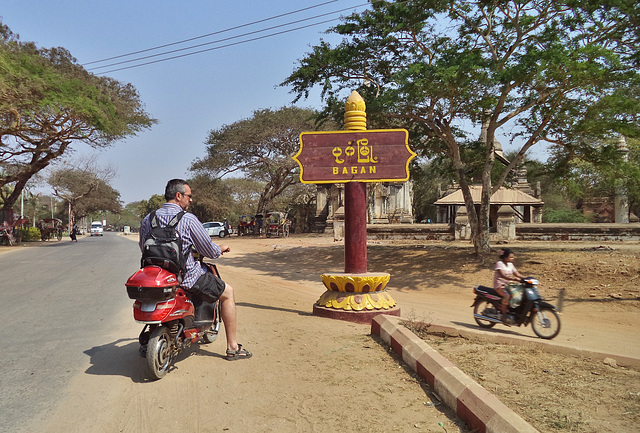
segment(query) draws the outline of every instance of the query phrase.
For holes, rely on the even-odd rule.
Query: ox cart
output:
[[[41,233],[41,238],[43,241],[47,241],[55,237],[58,241],[62,241],[63,230],[63,224],[61,220],[56,218],[49,218],[41,220],[38,224],[38,227]]]
[[[287,213],[281,212],[270,212],[266,214],[265,220],[266,236],[269,237],[275,236],[276,237],[285,237],[289,236],[290,222],[287,218]]]

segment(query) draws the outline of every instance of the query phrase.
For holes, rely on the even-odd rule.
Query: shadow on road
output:
[[[426,286],[435,288],[440,287],[443,283],[463,285],[465,273],[473,273],[483,268],[471,253],[469,248],[450,249],[423,245],[369,245],[367,254],[368,270],[372,272],[389,272],[392,276],[391,286],[398,290],[411,292],[417,290],[416,281],[420,281]],[[238,268],[248,268],[293,281],[308,281],[316,283],[320,280],[320,275],[327,272],[342,272],[344,268],[344,247],[341,245],[284,247],[262,252],[245,253],[241,257],[225,256],[224,264]],[[456,273],[450,270],[456,268]]]
[[[100,346],[96,346],[83,352],[89,356],[91,365],[84,373],[92,375],[117,376],[129,377],[135,383],[144,383],[155,381],[150,379],[146,371],[146,359],[140,356],[138,339],[122,339]],[[225,355],[208,350],[208,345],[198,344],[191,344],[191,346],[176,356],[169,367],[168,374],[179,367],[180,362],[190,356],[197,355],[201,355],[214,357],[225,359]]]
[[[495,334],[507,334],[521,337],[525,337],[538,339],[538,337],[518,332],[516,331],[526,329],[526,327],[518,326],[520,327],[506,327],[502,325],[495,325],[498,327],[490,328],[486,328],[482,329],[475,325],[467,323],[462,322],[452,321],[452,323],[459,327],[468,329],[472,330]]]
[[[87,369],[85,373],[93,375],[120,376],[130,377],[134,383],[140,383],[148,382],[145,371],[145,360],[139,355],[139,344],[137,339],[122,339],[100,346],[96,346],[83,352],[90,357],[91,366]]]
[[[239,302],[235,304],[238,306],[253,308],[277,311],[294,313],[303,316],[313,316],[312,312],[305,311],[292,309],[277,307],[263,305],[244,302]]]

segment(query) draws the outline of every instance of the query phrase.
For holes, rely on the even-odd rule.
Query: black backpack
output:
[[[186,258],[182,251],[182,240],[175,228],[182,217],[185,213],[185,211],[180,212],[174,216],[166,227],[160,227],[155,210],[150,215],[151,230],[145,239],[142,252],[141,267],[152,265],[160,266],[170,272],[175,273],[178,277],[182,277],[186,271]]]

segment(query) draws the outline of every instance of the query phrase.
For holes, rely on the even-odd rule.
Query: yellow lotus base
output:
[[[386,273],[349,274],[343,273],[331,273],[329,274],[323,274],[321,278],[325,286],[328,290],[319,299],[316,304],[322,307],[350,311],[360,311],[387,310],[397,305],[394,299],[384,290],[390,279],[390,275]]]
[[[367,273],[361,274],[339,273],[327,273],[321,275],[322,282],[328,290],[336,292],[350,292],[354,293],[373,292],[380,292],[384,290],[390,279],[390,274],[386,273]]]
[[[339,309],[347,311],[361,311],[386,310],[398,304],[394,300],[387,292],[368,294],[347,294],[345,293],[326,291],[315,304],[327,308]]]

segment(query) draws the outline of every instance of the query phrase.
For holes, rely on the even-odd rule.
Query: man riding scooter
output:
[[[209,271],[206,264],[196,261],[191,253],[192,249],[202,256],[215,259],[224,253],[230,251],[230,247],[222,244],[218,245],[212,242],[205,228],[196,216],[190,213],[185,213],[179,221],[175,229],[178,233],[182,241],[182,252],[186,259],[186,271],[181,285],[196,307],[196,320],[207,320],[198,316],[198,306],[206,302],[214,302],[219,299],[221,306],[221,317],[224,324],[227,343],[226,358],[230,360],[247,359],[253,355],[237,342],[237,320],[235,298],[233,288]],[[186,211],[192,201],[192,194],[190,186],[184,179],[173,179],[168,182],[165,189],[165,197],[166,203],[159,209],[155,213],[160,225],[165,226],[181,211]],[[150,215],[146,215],[141,224],[139,242],[142,251],[145,241],[151,230]]]

